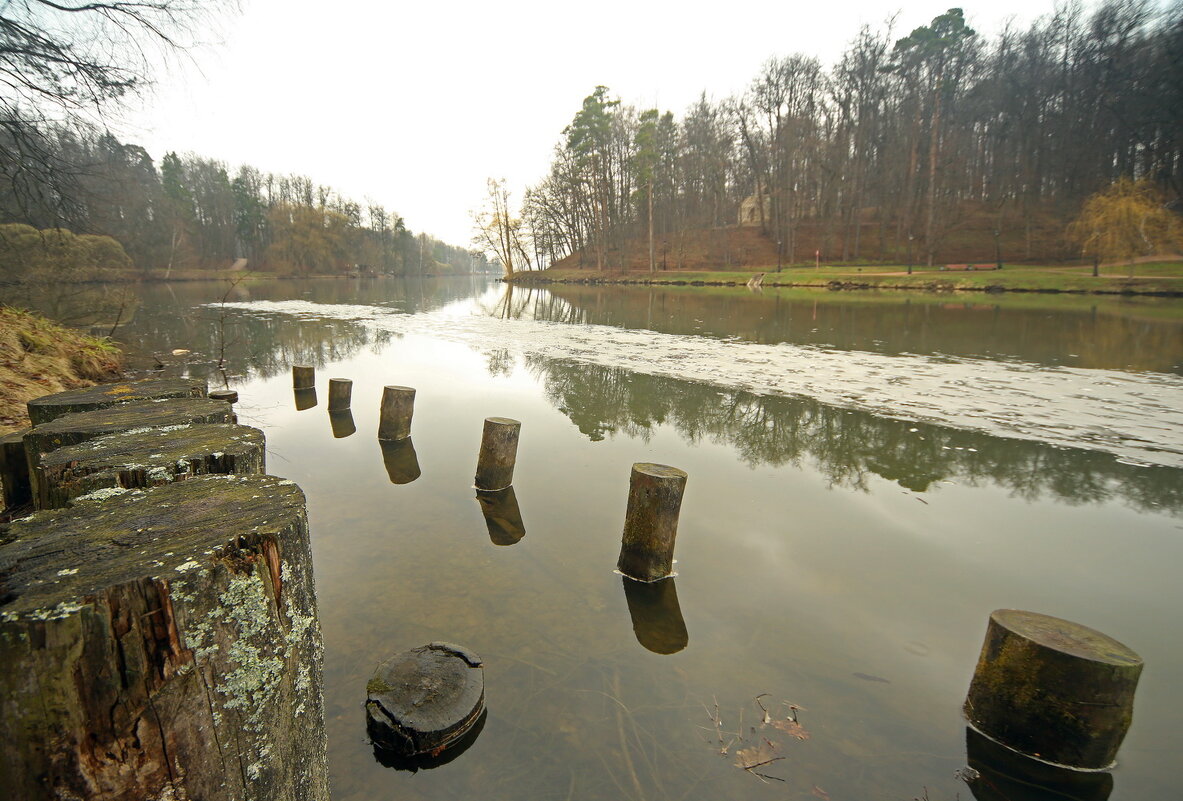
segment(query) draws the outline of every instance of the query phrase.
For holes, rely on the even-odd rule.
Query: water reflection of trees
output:
[[[1087,368],[1183,372],[1183,324],[1176,315],[1161,314],[1167,299],[1040,299],[1044,305],[1027,309],[1012,298],[1004,302],[986,295],[962,296],[858,294],[800,290],[752,294],[741,289],[605,287],[555,284],[544,291],[507,289],[497,308],[497,316],[653,330],[668,334],[717,336],[767,344],[786,342],[895,354],[905,353],[1008,357],[1041,364],[1064,364]]]
[[[925,492],[942,480],[974,486],[990,484],[1005,487],[1019,498],[1034,500],[1047,496],[1071,504],[1122,500],[1138,510],[1178,512],[1183,506],[1183,471],[1166,467],[1142,467],[1121,463],[1111,455],[1093,451],[1059,448],[1032,441],[1002,438],[928,424],[889,419],[832,406],[804,397],[759,396],[748,392],[582,363],[530,358],[526,366],[542,379],[548,399],[594,442],[616,431],[646,440],[657,426],[670,425],[691,443],[706,441],[730,445],[749,466],[812,463],[832,484],[866,490],[870,476],[878,475],[915,492]]]

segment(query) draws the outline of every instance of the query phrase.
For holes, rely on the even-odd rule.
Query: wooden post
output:
[[[688,474],[677,468],[651,463],[635,463],[632,468],[626,518],[618,564],[618,569],[626,576],[642,581],[655,581],[672,575],[673,557],[679,511]]]
[[[421,469],[417,459],[417,455],[411,437],[400,440],[378,440],[383,456],[383,460],[390,482],[396,485],[404,485],[412,482],[421,476]]]
[[[390,385],[384,387],[380,408],[380,419],[377,439],[387,441],[396,441],[410,437],[416,390],[410,387]]]
[[[1104,634],[1079,624],[1032,612],[1004,609],[991,614],[981,655],[963,708],[971,724],[989,737],[1021,753],[1036,756],[1045,761],[1076,768],[1103,769],[1111,766],[1132,719],[1134,694],[1143,665],[1141,658],[1126,646]]]
[[[525,536],[525,529],[514,488],[511,486],[499,491],[477,491],[476,496],[486,522],[489,538],[494,545],[505,546],[516,544]]]
[[[305,366],[295,365],[292,368],[293,384],[293,389],[313,389],[315,386],[315,368],[311,366]]]
[[[349,410],[351,405],[352,380],[348,379],[336,378],[329,379],[328,404],[329,412]]]
[[[305,388],[303,389],[293,389],[294,395],[295,405],[296,411],[302,411],[317,406],[317,396],[315,388]]]
[[[0,488],[3,494],[3,509],[10,510],[29,503],[32,499],[28,460],[25,453],[23,438],[31,429],[26,428],[0,436]]]
[[[513,419],[501,417],[487,417],[484,422],[483,432],[475,478],[475,485],[478,490],[495,491],[509,487],[512,483],[521,423]]]
[[[176,798],[222,801],[253,799],[328,801],[328,785],[321,677],[322,648],[312,576],[312,560],[303,493],[292,482],[268,476],[204,476],[34,515],[11,523],[0,551],[3,594],[0,603],[0,735],[0,786],[7,801],[77,798],[99,801]]]
[[[660,654],[672,654],[682,650],[688,645],[688,633],[678,600],[674,577],[667,578],[652,582],[640,582],[622,575],[623,586],[636,640],[648,650]]]
[[[352,435],[356,432],[356,425],[350,409],[346,408],[338,411],[330,410],[329,413],[330,422],[334,438],[345,438]]]

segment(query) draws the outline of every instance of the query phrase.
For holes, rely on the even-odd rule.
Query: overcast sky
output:
[[[947,10],[950,0],[911,2],[904,9],[867,0],[830,0],[822,2],[663,2],[599,0],[583,3],[500,0],[478,3],[372,0],[242,0],[242,12],[209,36],[219,42],[193,53],[193,65],[175,67],[158,76],[158,85],[128,117],[123,137],[144,145],[157,161],[170,149],[225,160],[233,171],[244,162],[270,172],[304,174],[360,202],[370,198],[403,215],[409,227],[467,247],[471,237],[470,210],[481,204],[487,177],[506,177],[516,193],[544,177],[555,145],[585,96],[601,83],[626,103],[682,113],[703,90],[716,101],[743,90],[767,57],[804,51],[831,65],[864,22],[877,29],[897,10],[896,38]],[[1053,9],[1053,0],[994,0],[965,8],[970,25],[990,37],[1010,17],[1022,26]]]

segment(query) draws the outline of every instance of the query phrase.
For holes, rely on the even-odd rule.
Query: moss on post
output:
[[[229,403],[204,398],[188,398],[157,401],[136,401],[112,407],[65,415],[33,428],[22,438],[29,466],[33,499],[39,498],[42,494],[37,484],[36,468],[42,455],[62,447],[79,444],[102,436],[136,430],[148,430],[162,427],[220,423],[236,423],[236,418]]]
[[[1015,750],[1057,764],[1084,769],[1103,769],[1111,766],[1132,720],[1134,692],[1144,663],[1130,648],[1102,633],[1082,625],[1046,615],[1018,610],[997,610],[991,614],[981,655],[965,703],[964,712],[974,727],[991,738]]]
[[[304,496],[292,482],[266,476],[204,476],[34,515],[11,524],[0,553],[0,717],[0,783],[9,801],[69,797],[100,801],[133,798],[251,799],[328,801],[321,682],[322,648],[317,620]]]
[[[265,470],[265,439],[262,431],[246,426],[231,424],[210,424],[118,433],[75,445],[60,448],[42,455],[37,466],[38,508],[51,509],[66,506],[75,498],[101,490],[146,488],[205,474],[262,474]]]
[[[48,395],[29,401],[27,405],[30,420],[34,426],[42,425],[64,415],[101,409],[135,401],[175,398],[203,398],[207,396],[207,384],[205,379],[166,378],[104,384]]]

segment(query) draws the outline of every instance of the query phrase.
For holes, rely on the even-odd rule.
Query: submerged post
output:
[[[345,438],[352,435],[356,432],[356,426],[350,409],[346,408],[342,410],[330,411],[329,414],[330,422],[334,438]]]
[[[1124,644],[1086,626],[1034,612],[1005,609],[992,612],[981,654],[963,709],[972,726],[994,740],[1021,753],[1037,756],[1045,761],[1076,768],[1103,769],[1111,766],[1132,720],[1134,694],[1143,665],[1141,658]]]
[[[380,419],[378,433],[378,440],[394,441],[406,439],[410,436],[416,390],[406,386],[389,385],[384,387],[380,410]]]
[[[317,406],[317,397],[315,388],[306,388],[302,389],[294,389],[295,407],[297,411],[301,411]]]
[[[351,402],[352,381],[349,379],[333,378],[329,380],[329,391],[328,408],[329,412],[338,411],[350,410]]]
[[[650,463],[635,463],[632,468],[626,517],[618,568],[625,575],[641,581],[656,581],[672,574],[673,556],[679,512],[688,473],[673,467]]]
[[[503,417],[489,417],[485,420],[475,479],[475,485],[478,490],[495,491],[505,489],[511,485],[516,461],[516,454],[521,424],[519,421]]]
[[[315,386],[315,368],[311,366],[294,365],[292,368],[293,384],[293,389],[313,389]]]

